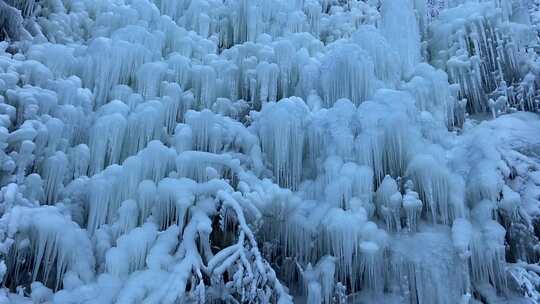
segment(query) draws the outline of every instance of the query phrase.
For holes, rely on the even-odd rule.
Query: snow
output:
[[[37,1],[0,0],[0,293],[0,303],[412,303],[423,304],[522,303],[539,301],[540,145],[539,95],[540,60],[537,53],[540,5],[533,1],[406,0],[360,1],[322,0],[186,0],[83,0]]]

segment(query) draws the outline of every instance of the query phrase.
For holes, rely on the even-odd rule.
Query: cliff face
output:
[[[535,303],[540,301],[540,147],[538,31],[538,2],[514,0],[481,1],[191,0],[50,0],[32,1],[0,0],[0,253],[0,303],[450,303]]]

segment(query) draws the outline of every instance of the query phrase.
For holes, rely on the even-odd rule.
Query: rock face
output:
[[[0,269],[0,303],[409,303],[413,304],[536,303],[540,301],[540,127],[539,107],[540,61],[537,54],[540,4],[530,0],[464,1],[384,0],[380,1],[300,0],[54,0],[40,1],[0,0]]]

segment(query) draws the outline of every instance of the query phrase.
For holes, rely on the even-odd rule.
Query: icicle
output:
[[[324,239],[331,254],[338,259],[338,265],[336,274],[339,281],[350,281],[352,286],[356,286],[357,279],[355,273],[355,268],[353,263],[357,248],[360,241],[360,234],[364,224],[367,220],[367,215],[363,209],[353,212],[349,211],[343,211],[342,209],[332,208],[328,212],[322,222],[324,229]]]
[[[452,240],[455,248],[461,260],[462,268],[462,275],[464,279],[466,295],[471,293],[470,283],[470,261],[472,245],[472,240],[474,233],[473,228],[471,224],[467,219],[459,218],[453,221],[452,228]]]
[[[111,100],[119,100],[126,104],[128,104],[128,100],[130,96],[134,93],[132,88],[127,85],[123,84],[120,84],[115,86],[111,89],[110,96]],[[130,109],[134,109],[131,106]]]
[[[261,105],[267,102],[277,101],[278,78],[279,74],[279,69],[277,65],[272,63],[262,62],[257,65],[256,71],[257,70],[258,93],[260,105]]]
[[[115,205],[125,200],[135,198],[135,194],[138,188],[139,183],[144,179],[144,175],[149,175],[149,172],[145,171],[148,165],[152,163],[152,162],[145,163],[146,159],[142,155],[144,151],[137,155],[129,157],[123,162],[121,167],[118,167],[118,171],[111,170],[112,174],[114,174],[114,182],[118,184],[115,185],[121,187],[115,193]],[[163,167],[156,167],[157,170]],[[162,165],[166,165],[166,163]]]
[[[384,275],[382,255],[381,250],[377,244],[373,242],[369,241],[365,241],[360,243],[359,247],[360,255],[360,271],[363,277],[362,282],[363,287],[374,293],[378,295],[382,294],[384,285]]]
[[[450,174],[446,168],[438,164],[433,157],[426,155],[417,155],[411,162],[407,170],[407,174],[411,179],[422,201],[425,204],[426,210],[429,214],[429,220],[436,222],[440,221],[443,223],[448,224],[452,222],[454,218],[462,216],[463,204],[463,198],[458,195],[463,192],[459,189],[461,184],[456,180],[457,178]]]
[[[391,46],[399,55],[402,72],[405,75],[409,73],[416,64],[420,62],[421,56],[420,52],[421,48],[420,37],[417,20],[413,8],[412,2],[408,0],[404,2],[391,0],[389,1],[384,1],[381,8],[381,31]]]
[[[24,140],[21,144],[17,158],[17,170],[16,177],[17,183],[22,183],[26,174],[27,167],[31,164],[35,157],[33,153],[35,149],[35,144],[28,140]]]
[[[186,112],[186,124],[190,126],[193,134],[193,141],[195,150],[217,153],[221,150],[222,131],[220,126],[216,123],[215,114],[208,110],[204,110],[200,112],[190,111]]]
[[[135,75],[135,69],[150,59],[150,54],[142,45],[132,44],[125,41],[115,41],[103,38],[97,38],[92,41],[88,48],[88,54],[85,61],[81,78],[85,87],[93,88],[96,102],[95,105],[99,107],[107,102],[111,88],[118,84],[127,84],[129,79],[133,79]]]
[[[151,98],[156,97],[160,95],[159,91],[161,83],[164,79],[165,74],[167,69],[167,64],[162,62],[154,62],[150,63],[147,63],[143,65],[138,69],[137,74],[137,88],[139,92],[146,98]]]
[[[110,249],[106,255],[106,268],[108,273],[121,278],[126,278],[131,273],[144,267],[147,255],[157,236],[157,228],[154,224],[148,223],[141,227],[137,227],[119,238],[117,242],[117,246]]]
[[[183,91],[182,87],[178,83],[164,82],[163,81],[161,90],[162,96],[170,98],[172,103],[176,105],[177,103],[177,109],[172,113],[166,110],[167,115],[170,117],[170,121],[180,122],[184,122],[184,116],[187,111],[192,108],[193,101],[193,97],[191,91]],[[171,127],[175,127],[172,124]]]
[[[87,224],[87,228],[91,236],[102,224],[103,224],[107,221],[107,211],[110,200],[110,186],[104,180],[100,179],[95,179],[90,182],[90,193],[88,217]]]
[[[174,140],[174,144],[176,152],[179,153],[193,149],[193,133],[191,127],[188,125],[182,124],[178,124],[175,129]]]
[[[139,210],[139,225],[145,222],[147,218],[151,213],[152,208],[155,203],[155,198],[157,195],[157,188],[154,182],[150,180],[144,180],[139,184],[137,194],[138,192],[137,198],[137,202]]]
[[[383,180],[376,192],[375,200],[377,207],[378,214],[385,220],[387,227],[389,231],[399,231],[401,228],[400,213],[402,201],[402,196],[398,189],[398,185],[394,179],[388,175],[383,179]]]
[[[47,120],[45,124],[47,129],[48,134],[47,145],[46,150],[50,153],[57,150],[59,144],[62,139],[62,135],[64,127],[64,123],[60,120],[56,118],[51,118]]]
[[[94,263],[90,241],[84,232],[75,223],[61,215],[55,207],[29,208],[14,207],[6,216],[14,223],[19,222],[25,225],[13,225],[9,232],[11,236],[18,240],[16,252],[12,252],[19,260],[14,260],[14,264],[9,264],[9,278],[15,286],[24,283],[17,278],[22,268],[21,261],[29,260],[28,274],[29,278],[19,278],[32,282],[38,280],[54,290],[58,289],[66,272],[71,271],[80,278],[83,282],[88,283],[93,277]],[[30,251],[23,250],[28,245]],[[25,245],[20,242],[31,242]],[[15,237],[16,233],[22,237]]]
[[[43,182],[41,178],[38,174],[33,173],[27,176],[26,176],[24,184],[26,188],[25,187],[25,191],[24,196],[30,200],[31,201],[42,201],[44,197]]]
[[[159,182],[157,189],[157,199],[152,210],[152,214],[156,221],[160,229],[164,229],[174,224],[178,225],[180,227],[184,227],[188,209],[195,199],[192,193],[189,191],[192,181],[188,182],[185,180],[176,180],[165,178]]]
[[[315,267],[319,273],[320,278],[323,303],[328,304],[332,303],[332,298],[334,291],[335,278],[334,277],[336,269],[335,258],[327,255],[322,257],[317,263]]]
[[[127,124],[122,147],[122,160],[134,154],[146,147],[149,142],[154,139],[160,138],[165,121],[164,118],[165,116],[163,104],[157,101],[149,101],[138,105],[134,112],[130,114],[127,120]]]
[[[197,102],[197,108],[201,110],[204,109],[209,109],[215,101],[216,97],[216,91],[215,93],[216,83],[216,73],[212,67],[201,65],[197,65],[192,67],[193,83],[193,91],[195,98]]]
[[[504,240],[506,232],[502,226],[493,220],[489,220],[486,222],[480,223],[481,227],[481,231],[476,231],[473,235],[471,246],[471,269],[473,282],[481,283],[490,283],[499,291],[504,292],[506,288],[505,259],[505,249]]]
[[[421,63],[416,66],[413,72],[414,77],[406,84],[406,88],[415,98],[417,108],[421,111],[428,111],[442,121],[450,128],[454,124],[454,106],[455,100],[451,92],[450,86],[448,83],[448,75],[440,70],[436,70],[431,66],[425,63]]]
[[[150,179],[157,183],[171,171],[173,167],[176,154],[173,149],[166,147],[161,141],[155,140],[148,143],[148,146],[140,152],[138,156],[140,156],[142,164],[141,169],[143,179]]]
[[[369,25],[365,25],[360,27],[358,31],[353,36],[353,41],[368,53],[374,65],[374,70],[375,74],[378,78],[391,86],[396,86],[401,78],[401,68],[395,63],[399,61],[399,55],[392,49],[386,39],[379,33],[375,27]]]
[[[50,203],[54,203],[58,198],[58,196],[63,187],[63,182],[65,177],[66,171],[68,164],[68,160],[66,156],[63,152],[58,151],[52,156],[46,159],[43,166],[42,172],[42,176],[45,182],[44,186],[45,202]]]
[[[90,155],[90,151],[87,145],[81,144],[70,149],[68,153],[69,163],[71,166],[69,174],[70,174],[69,179],[75,179],[82,176],[87,176],[91,157]]]
[[[297,189],[302,173],[302,164],[305,132],[303,129],[303,121],[306,117],[308,113],[308,109],[302,100],[298,98],[282,99],[277,103],[268,103],[264,105],[258,121],[259,127],[258,133],[261,138],[262,151],[271,163],[275,179],[279,185],[293,189]]]
[[[406,214],[406,223],[408,231],[416,231],[418,227],[418,223],[420,219],[422,208],[422,202],[419,198],[418,192],[412,191],[412,185],[408,186],[405,194],[403,197],[403,208]]]
[[[91,175],[99,172],[108,165],[118,163],[120,160],[120,155],[126,127],[126,119],[120,114],[117,113],[100,117],[95,123],[91,131],[89,144],[91,157],[89,170]]]
[[[123,235],[137,226],[137,222],[139,214],[137,203],[133,200],[126,200],[120,204],[118,211],[118,219],[117,224],[118,229],[116,233],[118,235]]]
[[[322,63],[321,70],[321,85],[323,98],[325,107],[331,107],[338,99],[345,98],[349,99],[356,105],[370,98],[375,88],[374,77],[374,66],[368,54],[357,46],[352,44],[344,44],[338,43],[326,57]]]

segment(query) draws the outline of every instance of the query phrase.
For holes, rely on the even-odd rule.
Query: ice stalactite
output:
[[[341,282],[349,282],[351,290],[356,290],[360,286],[364,286],[374,283],[374,285],[368,285],[378,288],[382,286],[369,280],[377,280],[377,277],[373,277],[375,267],[380,264],[382,256],[378,256],[376,252],[382,253],[382,251],[375,250],[373,251],[368,250],[362,251],[362,244],[367,241],[374,245],[377,248],[386,246],[386,233],[372,222],[367,221],[367,216],[366,211],[362,208],[355,210],[349,210],[345,211],[338,208],[331,208],[327,213],[327,217],[322,220],[323,227],[322,234],[324,247],[336,258],[336,278]],[[359,263],[364,263],[363,269]],[[363,276],[364,281],[360,280]],[[353,226],[354,230],[350,231]]]
[[[415,65],[419,63],[421,59],[421,52],[420,34],[417,20],[414,13],[412,1],[407,0],[403,2],[390,0],[382,2],[381,11],[381,31],[393,50],[397,52],[401,68],[402,73],[406,75],[411,72]]]
[[[357,130],[355,117],[356,109],[350,101],[345,99],[339,99],[333,107],[327,110],[322,108],[320,111],[313,112],[310,119],[306,142],[307,148],[306,167],[312,172],[308,172],[308,176],[313,175],[323,169],[321,163],[325,166],[329,158],[337,159],[350,160],[354,158],[354,134]]]
[[[277,91],[278,85],[279,67],[274,63],[269,63],[263,61],[258,64],[256,68],[257,74],[257,82],[259,86],[258,91],[259,101],[261,105],[267,102],[277,101]]]
[[[192,150],[193,146],[193,132],[190,126],[185,124],[178,124],[175,128],[174,137],[173,142],[174,140],[174,147],[177,153],[180,153],[185,151]]]
[[[63,152],[58,151],[55,155],[51,156],[44,162],[42,172],[41,174],[44,180],[45,202],[52,203],[56,201],[61,190],[62,189],[67,167],[68,165],[68,160],[66,156]]]
[[[516,87],[523,76],[518,65],[521,56],[520,49],[517,45],[520,35],[507,33],[522,26],[518,22],[500,26],[498,25],[508,22],[503,14],[495,9],[500,3],[485,2],[487,3],[468,3],[444,12],[431,28],[433,37],[447,36],[449,38],[432,42],[432,53],[435,61],[446,67],[451,81],[460,85],[459,97],[468,99],[467,109],[472,113],[481,113],[489,110],[489,98],[493,96],[497,99],[503,82]],[[461,16],[465,20],[459,23],[453,21],[456,16]],[[508,6],[502,5],[508,13]],[[473,8],[475,14],[469,14]]]
[[[95,176],[89,183],[89,188],[91,189],[88,201],[88,206],[87,229],[91,236],[101,225],[111,221],[111,219],[118,207],[119,202],[115,203],[116,199],[113,187],[114,183],[108,182],[105,179],[106,176],[115,173],[111,171],[118,168],[111,168],[100,175],[102,176]],[[115,178],[113,174],[111,178]]]
[[[421,63],[415,67],[412,73],[412,77],[405,87],[415,98],[417,108],[421,111],[427,111],[438,118],[439,121],[443,121],[448,128],[452,128],[456,123],[454,118],[455,114],[456,100],[448,83],[448,75],[441,70],[437,70],[425,63]]]
[[[141,150],[137,155],[141,160],[141,179],[148,179],[152,180],[156,183],[165,177],[174,167],[174,161],[176,154],[174,150],[166,146],[160,140],[154,140],[149,142],[145,149]]]
[[[410,163],[407,170],[407,176],[410,177],[425,207],[425,213],[429,220],[446,224],[452,223],[455,218],[460,217],[464,215],[464,197],[459,196],[464,194],[464,190],[460,188],[462,184],[458,177],[452,175],[444,166],[438,165],[436,161],[432,156],[426,155],[417,155]]]
[[[103,38],[98,38],[91,43],[88,47],[88,53],[81,77],[84,86],[94,90],[95,106],[101,106],[107,102],[112,86],[119,84],[126,84],[135,79],[137,67],[150,60],[149,52],[140,45],[134,44],[121,40],[117,41]]]
[[[186,186],[180,181],[172,179],[162,179],[157,186],[157,196],[153,207],[151,210],[152,215],[158,224],[160,229],[164,229],[174,224],[178,225],[181,227],[185,226],[186,217],[189,206],[193,204],[194,198],[190,192],[186,191],[183,194],[182,191]]]
[[[492,220],[480,223],[480,229],[474,232],[471,243],[471,277],[475,284],[487,283],[493,285],[499,292],[505,292],[507,287],[504,260],[504,238],[506,231],[500,224]]]
[[[410,145],[407,141],[408,135],[406,130],[399,127],[405,125],[406,125],[406,119],[401,115],[397,115],[391,119],[387,119],[381,127],[383,128],[383,133],[380,139],[382,147],[382,165],[384,172],[394,176],[402,176],[410,158],[411,149]]]
[[[383,250],[377,243],[370,241],[365,241],[359,244],[360,258],[360,273],[362,277],[362,283],[363,287],[376,295],[381,295],[384,287],[385,271],[383,262],[384,255]]]
[[[284,213],[288,210],[284,205],[281,210],[283,220],[283,224],[279,222],[273,225],[284,225],[276,227],[283,231],[283,236],[284,254],[287,256],[295,256],[299,261],[304,262],[312,260],[317,254],[313,249],[313,240],[317,233],[317,223],[323,215],[319,212],[310,213],[310,209],[314,209],[316,206],[316,202],[312,201],[308,204],[304,204],[295,209],[291,216],[287,217]],[[289,277],[293,277],[290,273]]]
[[[377,210],[377,212],[381,218],[383,218],[386,224],[389,231],[400,231],[401,227],[400,215],[401,213],[402,196],[399,190],[398,185],[394,179],[391,176],[387,175],[383,180],[376,192],[375,199]]]
[[[318,304],[322,303],[322,288],[320,283],[318,282],[317,273],[309,263],[305,270],[302,271],[303,280],[305,281],[304,285],[307,285],[307,301],[310,303],[318,303]]]
[[[86,144],[81,144],[76,146],[69,150],[68,154],[69,164],[72,164],[72,167],[70,169],[68,179],[75,179],[82,176],[87,176],[90,162],[90,150]]]
[[[368,53],[371,58],[371,60],[374,64],[374,71],[377,78],[393,86],[398,85],[401,78],[401,69],[395,62],[399,61],[398,53],[393,50],[385,37],[374,27],[370,25],[365,25],[360,27],[358,31],[354,33],[352,40]]]
[[[121,148],[122,152],[122,159],[124,159],[131,155],[133,155],[147,146],[150,141],[154,139],[159,139],[162,134],[164,123],[164,107],[162,103],[157,101],[148,101],[137,106],[133,112],[128,116]]]
[[[356,45],[352,44],[342,44],[336,41],[336,45],[332,45],[331,51],[323,61],[321,67],[321,80],[322,95],[325,107],[331,107],[338,99],[347,98],[357,105],[371,97],[376,86],[374,79],[374,65],[368,54]]]
[[[155,203],[157,194],[157,188],[154,182],[150,180],[143,180],[138,187],[137,194],[137,198],[136,200],[138,205],[139,211],[139,224],[144,223],[150,214],[153,207]]]
[[[215,153],[221,150],[222,146],[221,139],[222,141],[222,129],[215,119],[215,115],[209,110],[204,110],[200,112],[190,111],[186,114],[186,124],[189,125],[192,132],[194,146],[192,147],[199,151],[203,151]]]
[[[216,96],[216,73],[214,69],[210,66],[202,65],[196,65],[192,67],[192,81],[193,91],[197,105],[197,109],[201,110],[211,108],[211,105],[215,102]]]
[[[122,202],[118,210],[118,219],[114,227],[116,231],[114,232],[118,235],[122,235],[132,230],[137,227],[139,211],[138,206],[136,201],[132,199],[129,199]]]
[[[373,168],[376,181],[380,183],[386,174],[395,177],[404,176],[407,165],[411,157],[411,153],[420,140],[418,132],[420,131],[416,127],[406,128],[402,127],[406,125],[413,125],[413,121],[417,119],[413,113],[415,110],[414,101],[409,94],[402,92],[391,90],[379,90],[374,97],[374,101],[369,101],[360,105],[358,109],[357,118],[359,119],[361,131],[357,138],[355,143],[358,153],[358,161]]]
[[[465,289],[466,295],[470,295],[472,291],[470,287],[471,283],[470,272],[470,260],[472,253],[471,251],[472,247],[472,240],[474,232],[473,227],[467,219],[463,218],[459,218],[453,221],[452,228],[452,239],[453,243],[461,262],[462,272],[462,276],[464,277]]]
[[[277,103],[267,103],[261,111],[257,121],[258,133],[260,134],[262,151],[272,166],[275,180],[279,185],[296,189],[298,186],[302,173],[302,167],[304,148],[305,132],[303,129],[303,122],[308,113],[307,107],[301,99],[298,98],[282,99]]]
[[[125,278],[129,273],[142,268],[145,264],[146,258],[149,251],[157,236],[157,226],[150,224],[146,224],[141,227],[135,228],[128,233],[118,238],[116,246],[107,251],[106,260],[106,270],[112,275]]]
[[[335,258],[327,255],[322,257],[314,267],[309,262],[305,269],[301,266],[297,264],[302,276],[307,294],[308,302],[311,303],[332,303],[334,290]]]
[[[365,166],[360,167],[353,163],[345,163],[336,174],[327,174],[328,184],[325,189],[326,200],[333,205],[345,209],[353,209],[358,206],[354,202],[355,198],[363,208],[369,209],[372,205],[372,197],[374,181],[373,180],[373,174],[370,168]]]
[[[418,223],[420,219],[423,206],[423,204],[419,197],[418,193],[412,190],[412,186],[411,183],[405,183],[405,194],[403,195],[402,206],[405,212],[406,218],[406,225],[409,232],[417,231],[418,227]]]
[[[467,283],[463,277],[463,272],[461,262],[454,252],[453,244],[449,236],[450,232],[448,228],[444,227],[435,227],[416,233],[393,239],[394,244],[391,249],[391,256],[392,266],[390,266],[389,273],[393,279],[389,280],[390,284],[389,289],[398,289],[403,296],[403,301],[407,303],[459,303],[465,292],[465,287]],[[423,244],[423,250],[415,250],[416,244]],[[432,259],[433,255],[440,259]],[[450,252],[452,254],[444,254]]]
[[[168,67],[172,72],[172,80],[183,88],[187,88],[190,87],[192,74],[192,68],[191,61],[189,58],[182,55],[178,53],[174,53],[169,56],[167,61]]]
[[[161,83],[164,79],[165,74],[167,70],[167,64],[163,62],[153,62],[149,63],[146,63],[140,67],[138,69],[136,73],[137,86],[139,93],[146,98],[154,98],[160,95],[159,91]]]
[[[17,182],[22,182],[26,173],[27,167],[29,167],[35,158],[33,154],[35,148],[35,144],[28,140],[24,140],[21,144],[17,157]]]
[[[477,162],[473,164],[470,172],[467,177],[468,181],[466,191],[466,199],[473,204],[475,204],[483,200],[497,201],[503,188],[503,173],[506,169],[497,154],[491,154],[493,151],[488,152],[480,150],[475,157],[480,157]]]
[[[2,226],[9,225],[8,235],[3,235],[2,243],[10,253],[6,261],[9,265],[9,271],[16,271],[9,275],[9,284],[15,287],[28,282],[39,280],[56,290],[62,287],[64,275],[67,271],[73,272],[82,282],[89,282],[93,277],[94,259],[91,253],[91,244],[86,234],[73,222],[61,214],[56,207],[48,207],[40,209],[20,207],[16,207],[4,215],[0,221]]]
[[[113,113],[115,114],[106,115],[98,118],[91,131],[89,145],[91,158],[89,171],[91,175],[99,172],[109,165],[118,163],[121,157],[122,145],[125,135],[127,124],[126,118],[119,113]]]
[[[164,123],[167,135],[173,134],[177,123],[182,121],[185,112],[189,109],[190,105],[185,102],[186,100],[182,98],[182,89],[178,84],[174,83],[167,83],[162,83],[163,96],[161,100],[163,105],[164,119]]]

